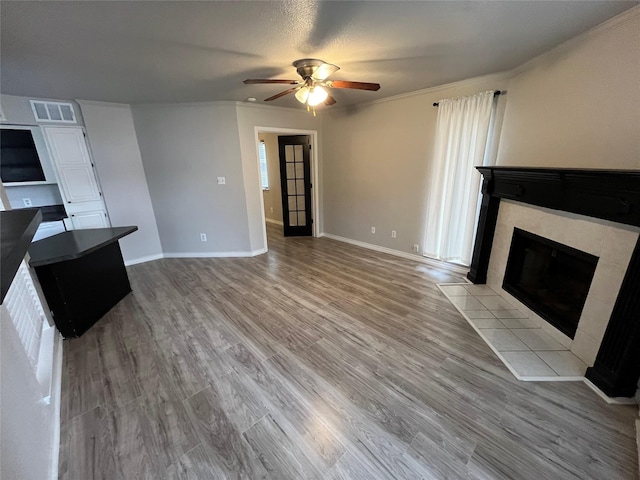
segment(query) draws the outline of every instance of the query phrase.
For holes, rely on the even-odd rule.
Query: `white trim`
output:
[[[596,386],[589,380],[585,377],[581,380],[589,387],[599,396],[609,404],[632,405],[638,403],[636,399],[632,397],[627,398],[625,397],[609,397]]]
[[[156,260],[164,258],[164,256],[162,253],[158,254],[143,257],[139,257],[134,259],[128,260],[124,262],[125,266],[129,266]]]
[[[596,36],[608,30],[616,28],[634,19],[640,15],[640,5],[631,8],[595,26],[583,33],[571,38],[560,44],[509,70],[469,78],[454,82],[434,86],[418,90],[358,103],[359,106],[373,105],[421,95],[437,93],[439,91],[454,88],[461,88],[485,81],[496,81],[496,88],[500,87],[499,82],[507,81],[546,61],[546,55],[553,53],[560,54],[565,50],[569,49],[591,37]],[[332,107],[331,111],[346,110],[354,105],[342,105],[337,107]],[[320,116],[329,110],[324,108],[317,111]]]
[[[240,101],[232,101],[225,100],[221,101],[186,102],[170,103],[163,102],[157,103],[147,103],[135,104],[132,106],[151,107],[171,107],[175,108],[177,106],[187,107],[192,106],[192,107],[213,106],[232,106],[237,107],[239,106],[252,108],[272,110],[288,111],[300,113],[301,109],[300,108],[286,107],[271,105],[259,104]],[[111,102],[93,102],[94,103],[105,103],[109,104]],[[92,101],[83,100],[83,102],[92,102]]]
[[[52,380],[51,405],[54,413],[52,439],[52,461],[50,475],[50,480],[57,480],[59,476],[59,461],[60,439],[61,415],[61,386],[63,359],[63,340],[61,335],[56,331],[54,349]]]
[[[172,252],[136,258],[125,262],[125,266],[130,266],[166,258],[232,258],[251,257],[263,254],[267,252],[267,248],[260,249],[249,251],[237,251],[215,252]]]
[[[266,248],[250,251],[237,251],[215,252],[174,252],[164,253],[163,257],[166,258],[226,258],[247,257],[251,257],[267,252]]]
[[[113,107],[131,109],[131,105],[130,104],[115,102],[108,102],[88,100],[76,99],[73,100],[81,106],[84,105],[94,106]]]
[[[275,220],[276,219],[265,218],[265,222],[281,226],[283,226],[283,221]]]
[[[66,124],[77,125],[78,123],[76,114],[73,103],[70,101],[53,101],[38,99],[31,99],[29,100],[34,118],[37,124],[43,123]],[[45,119],[39,119],[36,107],[36,103],[45,105],[45,109],[49,118]],[[61,118],[60,120],[52,119],[49,112],[49,105],[58,107]],[[72,115],[72,120],[65,120],[62,116],[62,106],[66,106],[70,108]]]
[[[256,103],[248,102],[237,101],[233,102],[222,101],[214,103],[232,103],[238,106],[253,108],[261,109],[290,111],[298,113],[302,111],[307,111],[300,108],[286,107]],[[286,132],[286,128],[280,128],[285,130]]]
[[[609,30],[612,30],[621,26],[628,22],[633,20],[640,15],[640,5],[637,5],[595,26],[583,33],[573,37],[558,45],[517,66],[508,72],[510,78],[516,77],[543,63],[548,63],[548,55],[553,55],[560,56],[567,50],[571,49],[592,37],[597,36]]]
[[[258,151],[259,133],[275,133],[299,135],[307,135],[312,137],[311,160],[311,169],[312,201],[311,212],[313,221],[312,228],[312,236],[317,237],[320,235],[318,230],[319,220],[319,191],[320,189],[318,168],[319,160],[318,153],[319,149],[318,130],[309,130],[280,127],[274,127],[254,126],[254,130],[256,149],[256,162],[260,168]],[[266,228],[266,217],[264,203],[264,197],[261,193],[260,198],[262,220],[263,232],[263,245],[268,246]],[[259,184],[260,192],[262,192],[261,182]]]
[[[376,251],[396,256],[426,264],[433,267],[443,269],[455,274],[465,275],[469,271],[468,268],[440,261],[428,258],[418,254],[414,254],[355,240],[323,232],[318,237],[326,237],[338,241],[354,245]]]
[[[362,102],[357,104],[359,106],[373,105],[423,95],[434,94],[440,91],[455,88],[471,87],[480,82],[496,82],[496,89],[501,89],[500,82],[507,82],[512,76],[509,70],[465,79],[458,81],[426,88],[377,99]],[[345,105],[337,107],[333,106],[331,111],[345,110],[355,105]],[[317,111],[319,115],[327,111],[325,108]]]

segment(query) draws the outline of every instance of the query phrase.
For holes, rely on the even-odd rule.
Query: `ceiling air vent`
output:
[[[72,103],[40,101],[30,100],[31,105],[36,121],[41,122],[64,123],[77,123]]]

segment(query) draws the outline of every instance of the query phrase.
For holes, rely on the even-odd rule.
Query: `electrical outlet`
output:
[[[273,207],[270,207],[270,213],[273,213],[274,212]]]
[[[200,239],[202,242],[206,242],[207,241],[207,237],[206,233],[200,233]]]
[[[22,200],[25,207],[32,207],[32,202],[30,198],[23,198]]]
[[[392,238],[396,238],[397,236],[397,232],[394,230],[391,231],[391,236]]]
[[[217,177],[217,182],[219,185],[223,185],[226,184],[226,178],[224,177]]]
[[[419,253],[419,246],[418,244],[414,244],[413,247],[413,252],[418,253]]]
[[[376,227],[372,226],[371,229],[371,234],[375,234],[376,232]]]

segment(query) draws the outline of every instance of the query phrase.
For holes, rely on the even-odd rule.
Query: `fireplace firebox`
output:
[[[517,228],[514,229],[503,285],[504,289],[570,338],[574,338],[598,261],[598,257]]]

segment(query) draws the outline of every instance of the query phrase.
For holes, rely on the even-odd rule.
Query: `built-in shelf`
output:
[[[57,185],[57,182],[51,181],[33,181],[31,182],[9,182],[3,183],[4,188],[5,187],[16,187],[29,186],[52,185]]]

